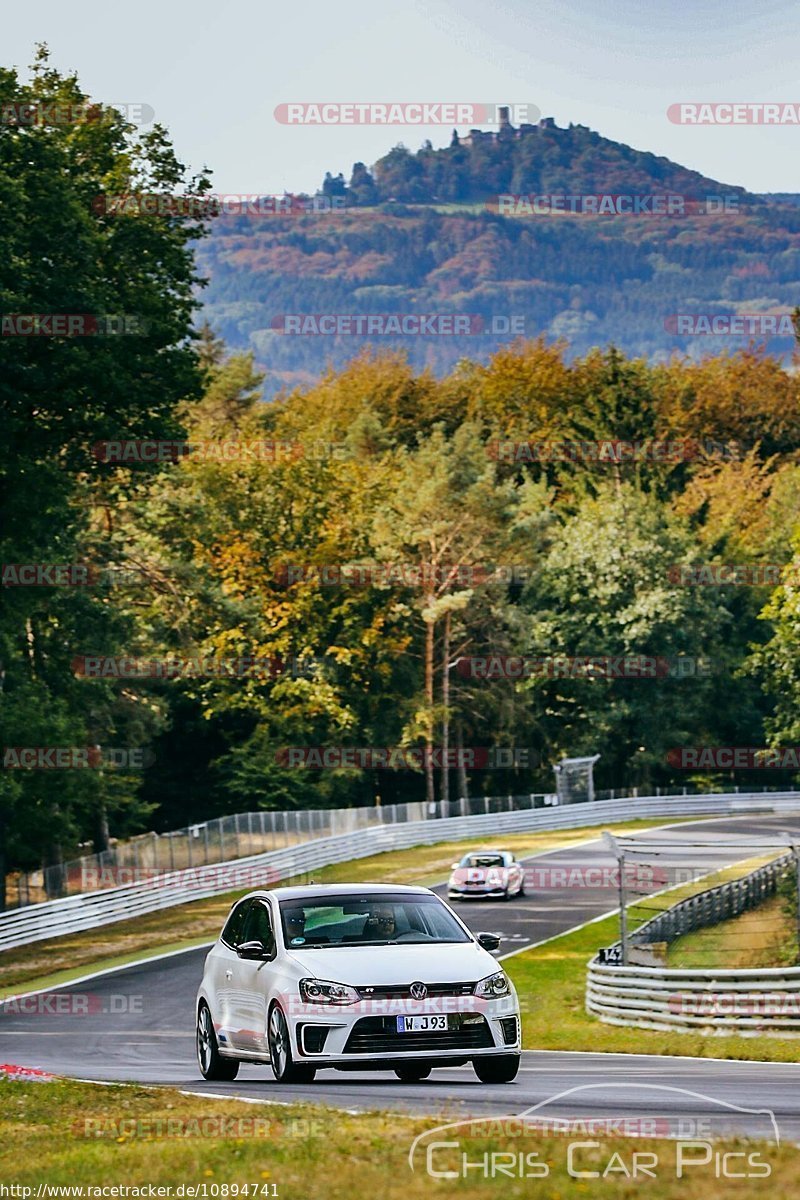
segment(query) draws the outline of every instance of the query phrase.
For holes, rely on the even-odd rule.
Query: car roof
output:
[[[367,884],[360,883],[356,884],[311,884],[304,886],[294,886],[260,890],[249,893],[244,899],[272,896],[279,900],[317,899],[334,898],[338,895],[404,894],[415,895],[432,895],[431,889],[410,885]]]

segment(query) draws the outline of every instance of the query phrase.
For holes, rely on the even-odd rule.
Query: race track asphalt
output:
[[[770,1117],[747,1109],[774,1112],[782,1140],[800,1140],[800,1064],[773,1064],[654,1056],[525,1051],[516,1082],[496,1087],[479,1083],[470,1067],[437,1070],[421,1084],[404,1084],[388,1073],[321,1071],[312,1085],[277,1086],[268,1066],[243,1064],[236,1082],[209,1085],[199,1076],[194,1055],[194,999],[206,950],[201,948],[125,968],[56,990],[30,1013],[19,1012],[19,1004],[0,1006],[0,1061],[84,1079],[171,1085],[193,1092],[268,1101],[302,1100],[355,1110],[380,1109],[409,1114],[511,1115],[535,1109],[536,1117],[652,1116],[673,1128],[727,1130],[770,1136]],[[522,899],[465,901],[457,909],[471,929],[498,932],[502,938],[499,957],[562,932],[617,908],[616,888],[575,886],[578,868],[614,867],[614,861],[600,840],[571,849],[552,852],[524,860],[534,886]],[[645,893],[692,872],[708,871],[751,855],[789,830],[800,839],[800,811],[797,816],[757,814],[657,828],[635,835],[643,880],[650,865],[656,874]],[[56,995],[72,996],[67,1012],[45,1011]],[[559,886],[564,867],[570,870],[571,885]]]

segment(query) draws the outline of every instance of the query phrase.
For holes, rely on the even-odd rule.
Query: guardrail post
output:
[[[792,842],[791,847],[792,854],[794,859],[796,875],[796,917],[798,946],[798,951],[800,954],[800,848],[796,843]]]
[[[620,910],[620,941],[622,966],[628,965],[628,936],[627,903],[624,872],[625,868],[625,856],[616,839],[610,832],[604,830],[602,837],[606,846],[617,859],[618,867],[618,890]]]

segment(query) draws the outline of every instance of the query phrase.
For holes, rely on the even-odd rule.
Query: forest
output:
[[[765,762],[756,752],[798,740],[798,522],[800,418],[796,364],[762,346],[653,361],[614,345],[585,351],[539,330],[481,355],[465,350],[444,373],[393,347],[351,349],[346,362],[320,368],[308,383],[271,392],[257,355],[233,345],[203,300],[203,256],[221,235],[190,210],[119,217],[93,202],[102,192],[143,191],[203,195],[210,180],[188,177],[161,127],[139,136],[111,109],[104,119],[53,127],[0,127],[0,214],[0,275],[3,314],[120,314],[136,321],[97,322],[86,335],[0,337],[4,519],[2,535],[0,873],[72,856],[79,846],[237,811],[373,804],[434,797],[552,790],[552,766],[563,755],[598,754],[598,787],[781,784],[794,777],[789,757]],[[42,53],[31,85],[0,71],[0,104],[87,101],[75,78],[54,72]],[[511,224],[488,215],[488,262]],[[554,271],[567,244],[550,231]],[[635,262],[636,249],[619,240],[615,259]],[[750,747],[735,759],[706,750]],[[366,246],[350,251],[370,269]]]

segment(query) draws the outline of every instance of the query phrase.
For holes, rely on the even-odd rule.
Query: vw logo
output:
[[[416,1000],[422,1000],[427,996],[428,990],[426,985],[421,982],[413,982],[410,987],[411,996]]]

